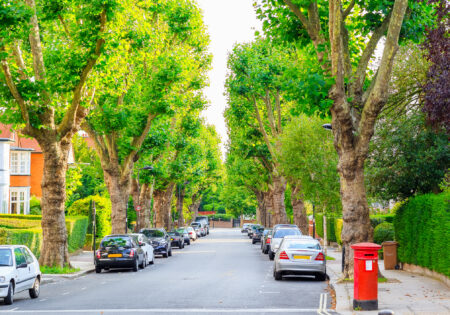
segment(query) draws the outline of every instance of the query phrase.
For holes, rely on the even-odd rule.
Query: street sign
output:
[[[135,210],[139,212],[141,209],[141,205],[140,207],[139,205],[135,207]]]

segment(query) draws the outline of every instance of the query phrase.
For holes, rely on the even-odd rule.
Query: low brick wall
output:
[[[450,288],[450,278],[449,278],[444,275],[431,270],[427,268],[411,264],[405,263],[402,264],[402,269],[405,271],[416,274],[428,277],[433,278],[440,281],[446,285]]]
[[[210,228],[233,228],[233,226],[232,221],[210,221]]]

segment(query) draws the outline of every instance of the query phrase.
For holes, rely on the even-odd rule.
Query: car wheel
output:
[[[190,245],[190,239],[187,243],[187,245]]]
[[[148,258],[147,253],[144,258],[144,268],[147,267],[148,263]]]
[[[138,271],[139,267],[138,258],[136,258],[135,261],[133,268],[133,271],[136,272]]]
[[[269,258],[270,260],[274,260],[274,253],[271,251],[269,251]]]
[[[168,253],[168,256],[172,256],[172,249],[170,249]]]
[[[252,244],[255,244],[256,242],[253,238],[252,240]]]
[[[164,258],[168,258],[168,253],[167,252],[163,254],[163,256]]]
[[[152,261],[149,262],[150,265],[153,265],[154,263],[154,256],[153,254]]]
[[[275,280],[280,281],[278,280],[282,280],[282,272],[279,272],[274,270],[274,276]]]
[[[33,286],[29,291],[30,298],[34,299],[39,297],[40,289],[40,280],[37,276],[34,282]]]
[[[146,268],[145,267],[145,257],[144,255],[144,259],[143,259],[141,264],[139,264],[139,268],[142,269]]]
[[[326,279],[326,274],[324,273],[317,273],[315,276],[315,280],[320,281],[325,281]]]
[[[95,269],[96,273],[101,273],[102,269],[101,267],[96,266]]]
[[[181,244],[181,248],[184,248],[184,241],[182,241]]]
[[[8,291],[7,295],[4,299],[4,303],[7,305],[9,305],[13,304],[14,297],[13,299],[14,293],[14,285],[12,281],[11,281],[8,287]]]

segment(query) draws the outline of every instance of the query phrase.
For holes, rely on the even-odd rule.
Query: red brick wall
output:
[[[232,228],[232,221],[210,221],[210,228]]]

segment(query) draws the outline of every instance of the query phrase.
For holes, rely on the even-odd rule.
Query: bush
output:
[[[394,222],[396,239],[399,243],[398,252],[398,257],[401,262],[422,266],[450,277],[450,269],[447,264],[450,260],[450,192],[445,192],[438,195],[428,194],[415,197],[411,199],[405,204],[398,209]]]
[[[68,236],[68,246],[69,252],[73,252],[83,247],[85,241],[88,224],[88,217],[84,216],[77,217],[66,217],[66,225]]]
[[[327,214],[327,237],[328,241],[334,242],[338,241],[336,240],[335,225],[335,218],[333,215]],[[316,232],[319,236],[323,238],[324,237],[323,222],[323,218],[324,214],[323,213],[319,213],[315,215],[316,228]]]
[[[41,215],[41,200],[34,196],[32,196],[30,200],[30,214],[33,215]]]
[[[89,197],[75,201],[67,210],[67,216],[87,216],[89,221],[88,222],[92,222],[92,201],[95,201],[96,207],[96,233],[97,237],[101,238],[111,233],[111,202],[109,198],[98,196],[89,196]],[[92,224],[88,224],[87,233],[92,234]]]
[[[384,241],[393,241],[394,239],[394,226],[392,223],[384,222],[380,224],[374,229],[374,242],[381,245]]]
[[[315,228],[317,235],[323,238],[323,213],[316,213],[315,218]]]
[[[381,215],[371,215],[370,218],[371,224],[373,228],[376,228],[376,226],[384,222],[393,223],[395,216],[395,214],[383,214]]]
[[[343,224],[343,219],[341,218],[336,218],[335,221],[335,232],[336,242],[340,245],[342,245],[342,241],[341,236]]]

